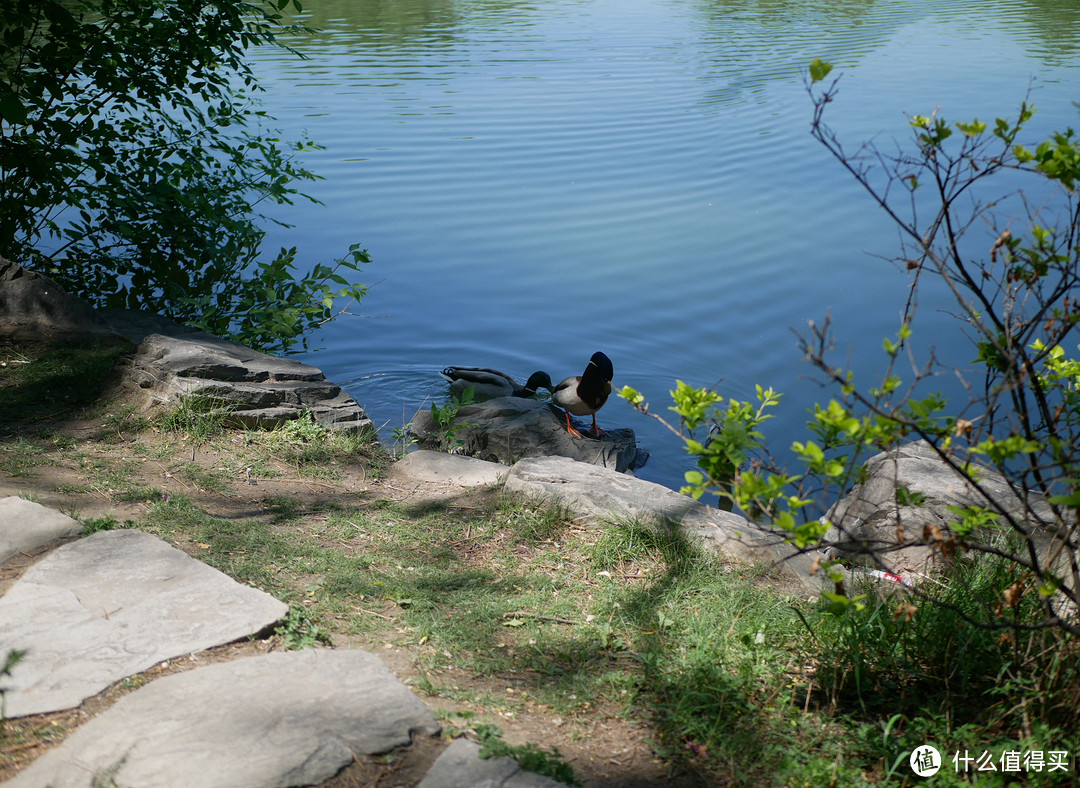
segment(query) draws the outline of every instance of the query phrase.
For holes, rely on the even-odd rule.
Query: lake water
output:
[[[302,62],[274,48],[256,51],[256,71],[267,91],[262,100],[288,139],[304,133],[327,147],[303,162],[325,178],[308,190],[325,205],[301,204],[274,214],[296,226],[270,233],[271,245],[298,246],[303,265],[343,255],[350,243],[363,243],[374,259],[362,279],[373,285],[356,318],[342,317],[313,336],[308,360],[346,388],[381,427],[385,440],[421,406],[447,397],[438,369],[451,364],[493,366],[523,377],[542,368],[556,379],[581,372],[594,350],[603,349],[614,361],[616,385],[632,384],[661,412],[677,379],[718,388],[725,396],[752,398],[756,382],[786,392],[782,413],[768,425],[773,447],[801,437],[808,407],[828,395],[809,380],[792,332],[831,313],[837,328],[837,361],[878,368],[883,336],[894,336],[906,292],[907,276],[882,260],[898,251],[898,235],[857,185],[808,133],[812,107],[804,86],[806,67],[815,56],[833,62],[844,77],[827,119],[851,149],[872,138],[884,149],[911,138],[905,113],[931,114],[938,106],[949,120],[1014,116],[1029,87],[1038,110],[1031,137],[1076,124],[1080,82],[1080,4],[1074,0],[432,0],[308,0],[302,21],[322,32],[291,42],[308,57]],[[653,457],[639,475],[677,488],[691,463],[664,429],[614,397],[598,416],[601,426],[632,427]],[[947,302],[926,291],[916,332],[964,361],[971,358],[955,320],[936,310]]]

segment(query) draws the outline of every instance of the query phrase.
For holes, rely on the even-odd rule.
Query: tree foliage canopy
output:
[[[301,332],[329,317],[334,296],[360,297],[364,291],[336,273],[368,261],[367,253],[355,246],[336,266],[320,266],[298,281],[291,271],[295,250],[284,250],[272,261],[261,261],[260,203],[288,203],[301,194],[294,183],[316,177],[296,163],[295,156],[312,146],[307,142],[284,143],[262,126],[266,119],[251,97],[258,88],[244,54],[250,45],[273,43],[286,28],[283,14],[296,0],[278,0],[275,6],[227,0],[0,0],[0,254],[36,266],[97,305],[149,308],[255,344],[292,343]]]

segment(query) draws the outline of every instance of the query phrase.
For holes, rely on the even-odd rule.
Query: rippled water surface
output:
[[[811,110],[802,75],[814,56],[831,61],[843,73],[840,93],[827,118],[851,150],[870,138],[887,150],[910,137],[904,112],[929,114],[939,107],[950,120],[1013,115],[1029,88],[1037,108],[1035,134],[1078,124],[1073,101],[1080,98],[1080,4],[1072,0],[424,0],[308,0],[302,21],[322,32],[291,41],[308,59],[266,48],[256,53],[265,106],[289,139],[304,133],[327,147],[304,161],[324,178],[309,190],[325,205],[298,204],[278,215],[296,227],[271,232],[271,244],[300,247],[302,263],[328,260],[360,241],[375,259],[364,275],[373,286],[358,318],[342,318],[315,335],[309,360],[349,390],[390,437],[421,405],[447,396],[437,370],[451,364],[494,366],[521,376],[543,368],[556,379],[581,372],[593,350],[602,349],[614,360],[617,385],[632,384],[662,411],[677,378],[747,399],[757,382],[787,392],[783,413],[770,424],[776,446],[797,439],[809,405],[826,395],[809,381],[791,332],[830,313],[837,327],[838,361],[877,366],[883,336],[894,335],[908,280],[882,259],[898,252],[898,235],[852,180],[808,134]],[[689,463],[662,429],[614,398],[599,415],[600,425],[633,427],[653,457],[640,475],[677,487]],[[955,323],[930,292],[924,293],[919,334],[968,360]]]

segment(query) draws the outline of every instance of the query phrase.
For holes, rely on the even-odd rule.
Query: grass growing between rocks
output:
[[[890,598],[838,618],[816,603],[784,596],[768,585],[768,570],[728,563],[685,542],[675,532],[634,523],[584,524],[563,511],[488,491],[424,497],[386,481],[389,462],[367,437],[330,434],[306,418],[269,431],[231,428],[214,403],[186,402],[165,414],[145,413],[123,403],[85,402],[74,426],[22,418],[0,440],[0,471],[7,481],[84,520],[87,532],[134,526],[154,533],[239,580],[263,589],[291,605],[277,636],[283,646],[366,647],[388,660],[439,712],[448,727],[540,761],[562,774],[563,757],[584,785],[643,785],[826,786],[899,785],[913,778],[906,756],[917,746],[933,742],[946,758],[934,785],[971,785],[976,765],[963,775],[953,770],[952,753],[1068,752],[1068,771],[979,772],[978,785],[1072,785],[1080,749],[1080,657],[1074,644],[1043,630],[1002,639],[1002,632],[973,629],[950,610],[908,606],[909,598]],[[76,724],[71,715],[38,724],[14,723],[0,746],[0,771],[28,749],[59,739]],[[1015,582],[991,564],[965,568],[953,602],[961,610]],[[623,760],[622,747],[636,735],[651,742],[647,760]],[[514,729],[515,744],[502,744],[496,728]],[[1,398],[20,388],[2,376]],[[616,773],[607,782],[592,756]]]
[[[415,506],[375,501],[359,507],[302,509],[281,505],[273,522],[234,522],[208,516],[181,497],[153,505],[145,526],[240,580],[265,589],[297,608],[322,631],[360,636],[407,651],[419,672],[418,688],[434,697],[464,703],[506,719],[537,713],[549,715],[584,740],[596,715],[615,715],[655,726],[655,751],[674,768],[688,769],[706,784],[721,777],[742,785],[850,785],[872,782],[881,761],[865,723],[852,723],[834,709],[822,712],[807,632],[793,606],[814,617],[814,608],[754,584],[756,572],[727,564],[670,534],[630,523],[583,529],[564,513],[496,495],[468,506],[448,503]]]
[[[767,773],[773,763],[749,743],[763,739],[761,729],[777,722],[769,712],[748,727],[755,704],[764,712],[780,695],[775,686],[792,686],[797,666],[789,650],[801,635],[788,601],[754,586],[743,573],[673,536],[632,524],[583,529],[563,513],[497,495],[467,507],[451,504],[415,506],[381,502],[350,508],[285,509],[273,522],[225,520],[209,516],[179,496],[152,506],[144,526],[241,581],[263,588],[300,609],[324,631],[347,633],[408,648],[421,675],[419,686],[431,694],[486,706],[507,717],[537,708],[568,721],[587,737],[590,716],[604,711],[659,723],[661,752],[672,761],[695,760],[708,770],[712,748],[741,763],[746,774]],[[788,742],[788,705],[779,718],[781,742]]]

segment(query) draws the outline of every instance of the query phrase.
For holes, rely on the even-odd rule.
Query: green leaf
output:
[[[924,504],[926,500],[926,495],[912,490],[906,486],[897,486],[895,495],[897,503],[901,506],[920,506]]]
[[[0,121],[14,125],[25,125],[28,121],[28,114],[26,109],[19,97],[13,93],[5,91],[0,94]]]
[[[1047,597],[1053,596],[1064,584],[1062,579],[1052,574],[1047,573],[1045,581],[1040,585],[1039,592],[1040,596]]]
[[[821,81],[826,78],[833,68],[832,65],[816,57],[811,63],[809,67],[809,72],[812,83],[816,83]]]
[[[644,395],[639,392],[628,385],[624,385],[617,393],[619,397],[627,401],[636,408],[641,407],[644,403]]]
[[[955,127],[968,137],[975,137],[980,135],[987,129],[987,124],[974,119],[971,123],[957,122]]]
[[[829,592],[823,592],[821,597],[828,602],[826,609],[828,613],[838,617],[853,612],[857,612],[865,609],[865,605],[862,600],[866,598],[864,594],[854,598],[841,594]]]

